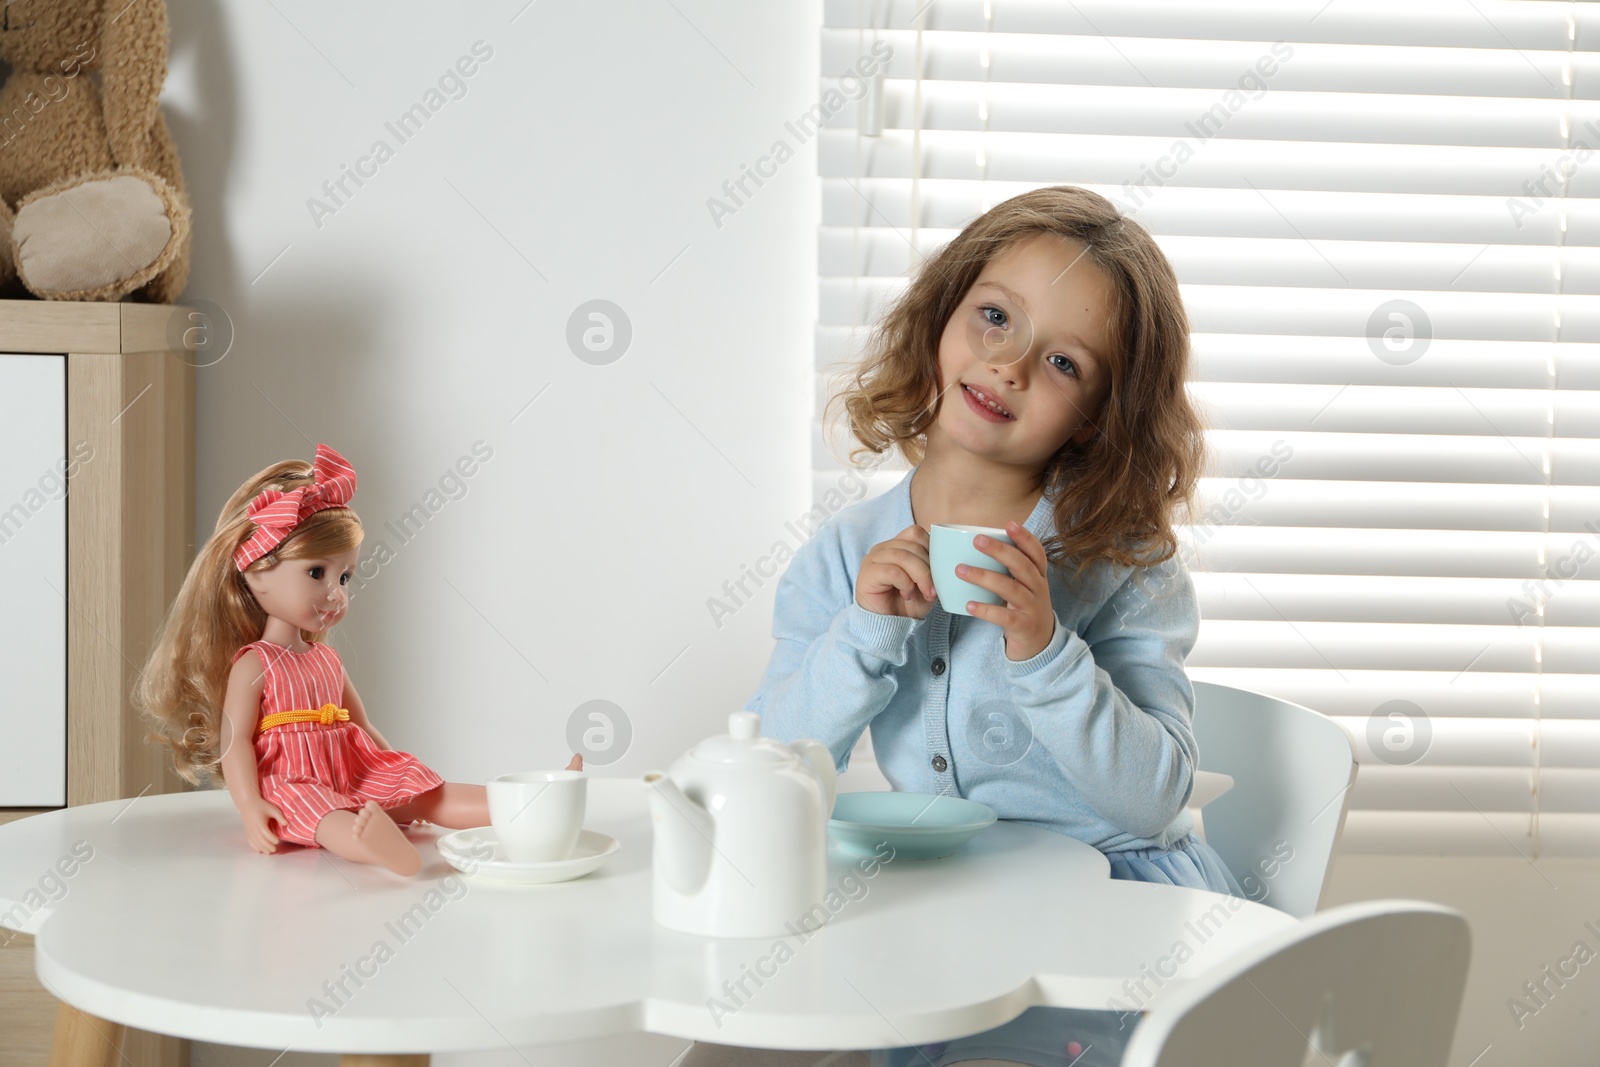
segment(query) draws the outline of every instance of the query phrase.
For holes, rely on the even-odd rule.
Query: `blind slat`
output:
[[[1206,572],[1192,573],[1204,620],[1252,620],[1274,611],[1298,622],[1388,623],[1444,627],[1456,625],[1478,626],[1533,625],[1539,600],[1548,600],[1545,626],[1600,626],[1600,583],[1578,582],[1540,599],[1524,580],[1424,576],[1385,576]]]
[[[1302,140],[1277,142],[1213,137],[1187,159],[1174,151],[1172,137],[990,133],[922,130],[920,176],[937,179],[988,179],[1048,184],[1060,180],[1064,171],[1072,171],[1075,183],[1099,183],[1116,187],[1140,179],[1150,165],[1170,157],[1185,186],[1201,186],[1274,190],[1320,190],[1524,197],[1523,185],[1555,161],[1549,149],[1522,148],[1492,149],[1472,146],[1372,144]],[[887,128],[875,140],[872,153],[857,160],[855,138],[838,129],[823,129],[816,140],[823,174],[850,174],[859,162],[862,177],[910,179],[914,169],[912,132]],[[1573,170],[1568,196],[1600,195],[1600,175],[1579,166]]]
[[[981,5],[945,0],[874,10],[854,0],[826,0],[824,37],[874,26],[863,18],[875,14],[879,25],[891,30],[990,31],[996,34],[1033,34],[1053,38],[1056,46],[1072,47],[1074,37],[1159,38],[1207,42],[1287,40],[1348,45],[1432,46],[1450,50],[1567,50],[1569,21],[1576,24],[1582,48],[1592,48],[1597,15],[1566,3],[1504,0],[1480,0],[1464,8],[1453,5],[1397,5],[1379,0],[1344,0],[1330,9],[1323,0],[1288,0],[1267,4],[1237,2],[1194,5],[1187,0],[1129,3],[1118,0],[1078,0],[1065,6],[1054,0],[1011,0],[992,9],[993,20],[986,22]]]
[[[1559,237],[1564,249],[1600,245],[1600,203],[1572,198],[1536,205],[1535,213],[1512,215],[1504,197],[1413,193],[1278,189],[1270,192],[1270,202],[1254,189],[1204,188],[1170,182],[1134,209],[1140,221],[1154,232],[1159,244],[1174,236],[1283,237],[1285,216],[1309,240],[1457,243],[1475,250],[1483,244],[1521,244],[1552,249]],[[860,229],[863,239],[881,232],[906,231],[911,225],[909,183],[896,179],[826,176],[822,180],[824,241],[832,228]],[[1000,201],[1034,186],[1030,183],[925,178],[919,182],[920,226],[940,230],[956,231],[968,219]],[[1130,194],[1119,186],[1076,182],[1114,201],[1130,199]],[[1557,156],[1543,161],[1554,165]]]

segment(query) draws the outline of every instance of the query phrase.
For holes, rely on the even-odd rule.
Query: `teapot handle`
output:
[[[824,818],[831,818],[835,798],[837,773],[831,752],[821,742],[811,739],[803,739],[789,743],[791,747],[813,771],[822,787],[824,799]]]

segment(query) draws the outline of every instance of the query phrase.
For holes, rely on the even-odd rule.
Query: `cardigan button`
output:
[[[942,675],[946,669],[946,660],[942,657],[937,657],[932,660],[931,666],[932,673],[936,676]]]
[[[947,770],[948,764],[946,758],[942,755],[934,755],[931,761],[931,764],[934,770],[939,773],[943,773]]]

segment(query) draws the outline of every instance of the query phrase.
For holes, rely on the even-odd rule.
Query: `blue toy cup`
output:
[[[930,529],[930,565],[936,592],[941,606],[951,614],[971,615],[966,609],[967,600],[999,606],[1005,603],[1003,597],[957,576],[955,569],[961,563],[1008,575],[1009,571],[997,560],[977,548],[973,542],[977,534],[984,534],[997,541],[1015,544],[1009,534],[1003,529],[964,524],[933,524]]]

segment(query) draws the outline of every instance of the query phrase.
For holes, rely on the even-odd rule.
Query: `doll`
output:
[[[357,484],[354,469],[335,449],[319,443],[313,465],[291,460],[271,465],[241,486],[226,503],[213,534],[196,557],[163,626],[136,690],[136,703],[157,732],[146,737],[171,746],[176,772],[192,783],[213,772],[229,790],[253,850],[272,855],[281,840],[412,875],[420,868],[420,853],[400,828],[420,819],[453,829],[490,825],[485,786],[447,782],[412,755],[392,749],[372,723],[326,632],[343,618],[364,529],[349,503]],[[581,756],[575,754],[567,769],[582,770]]]

